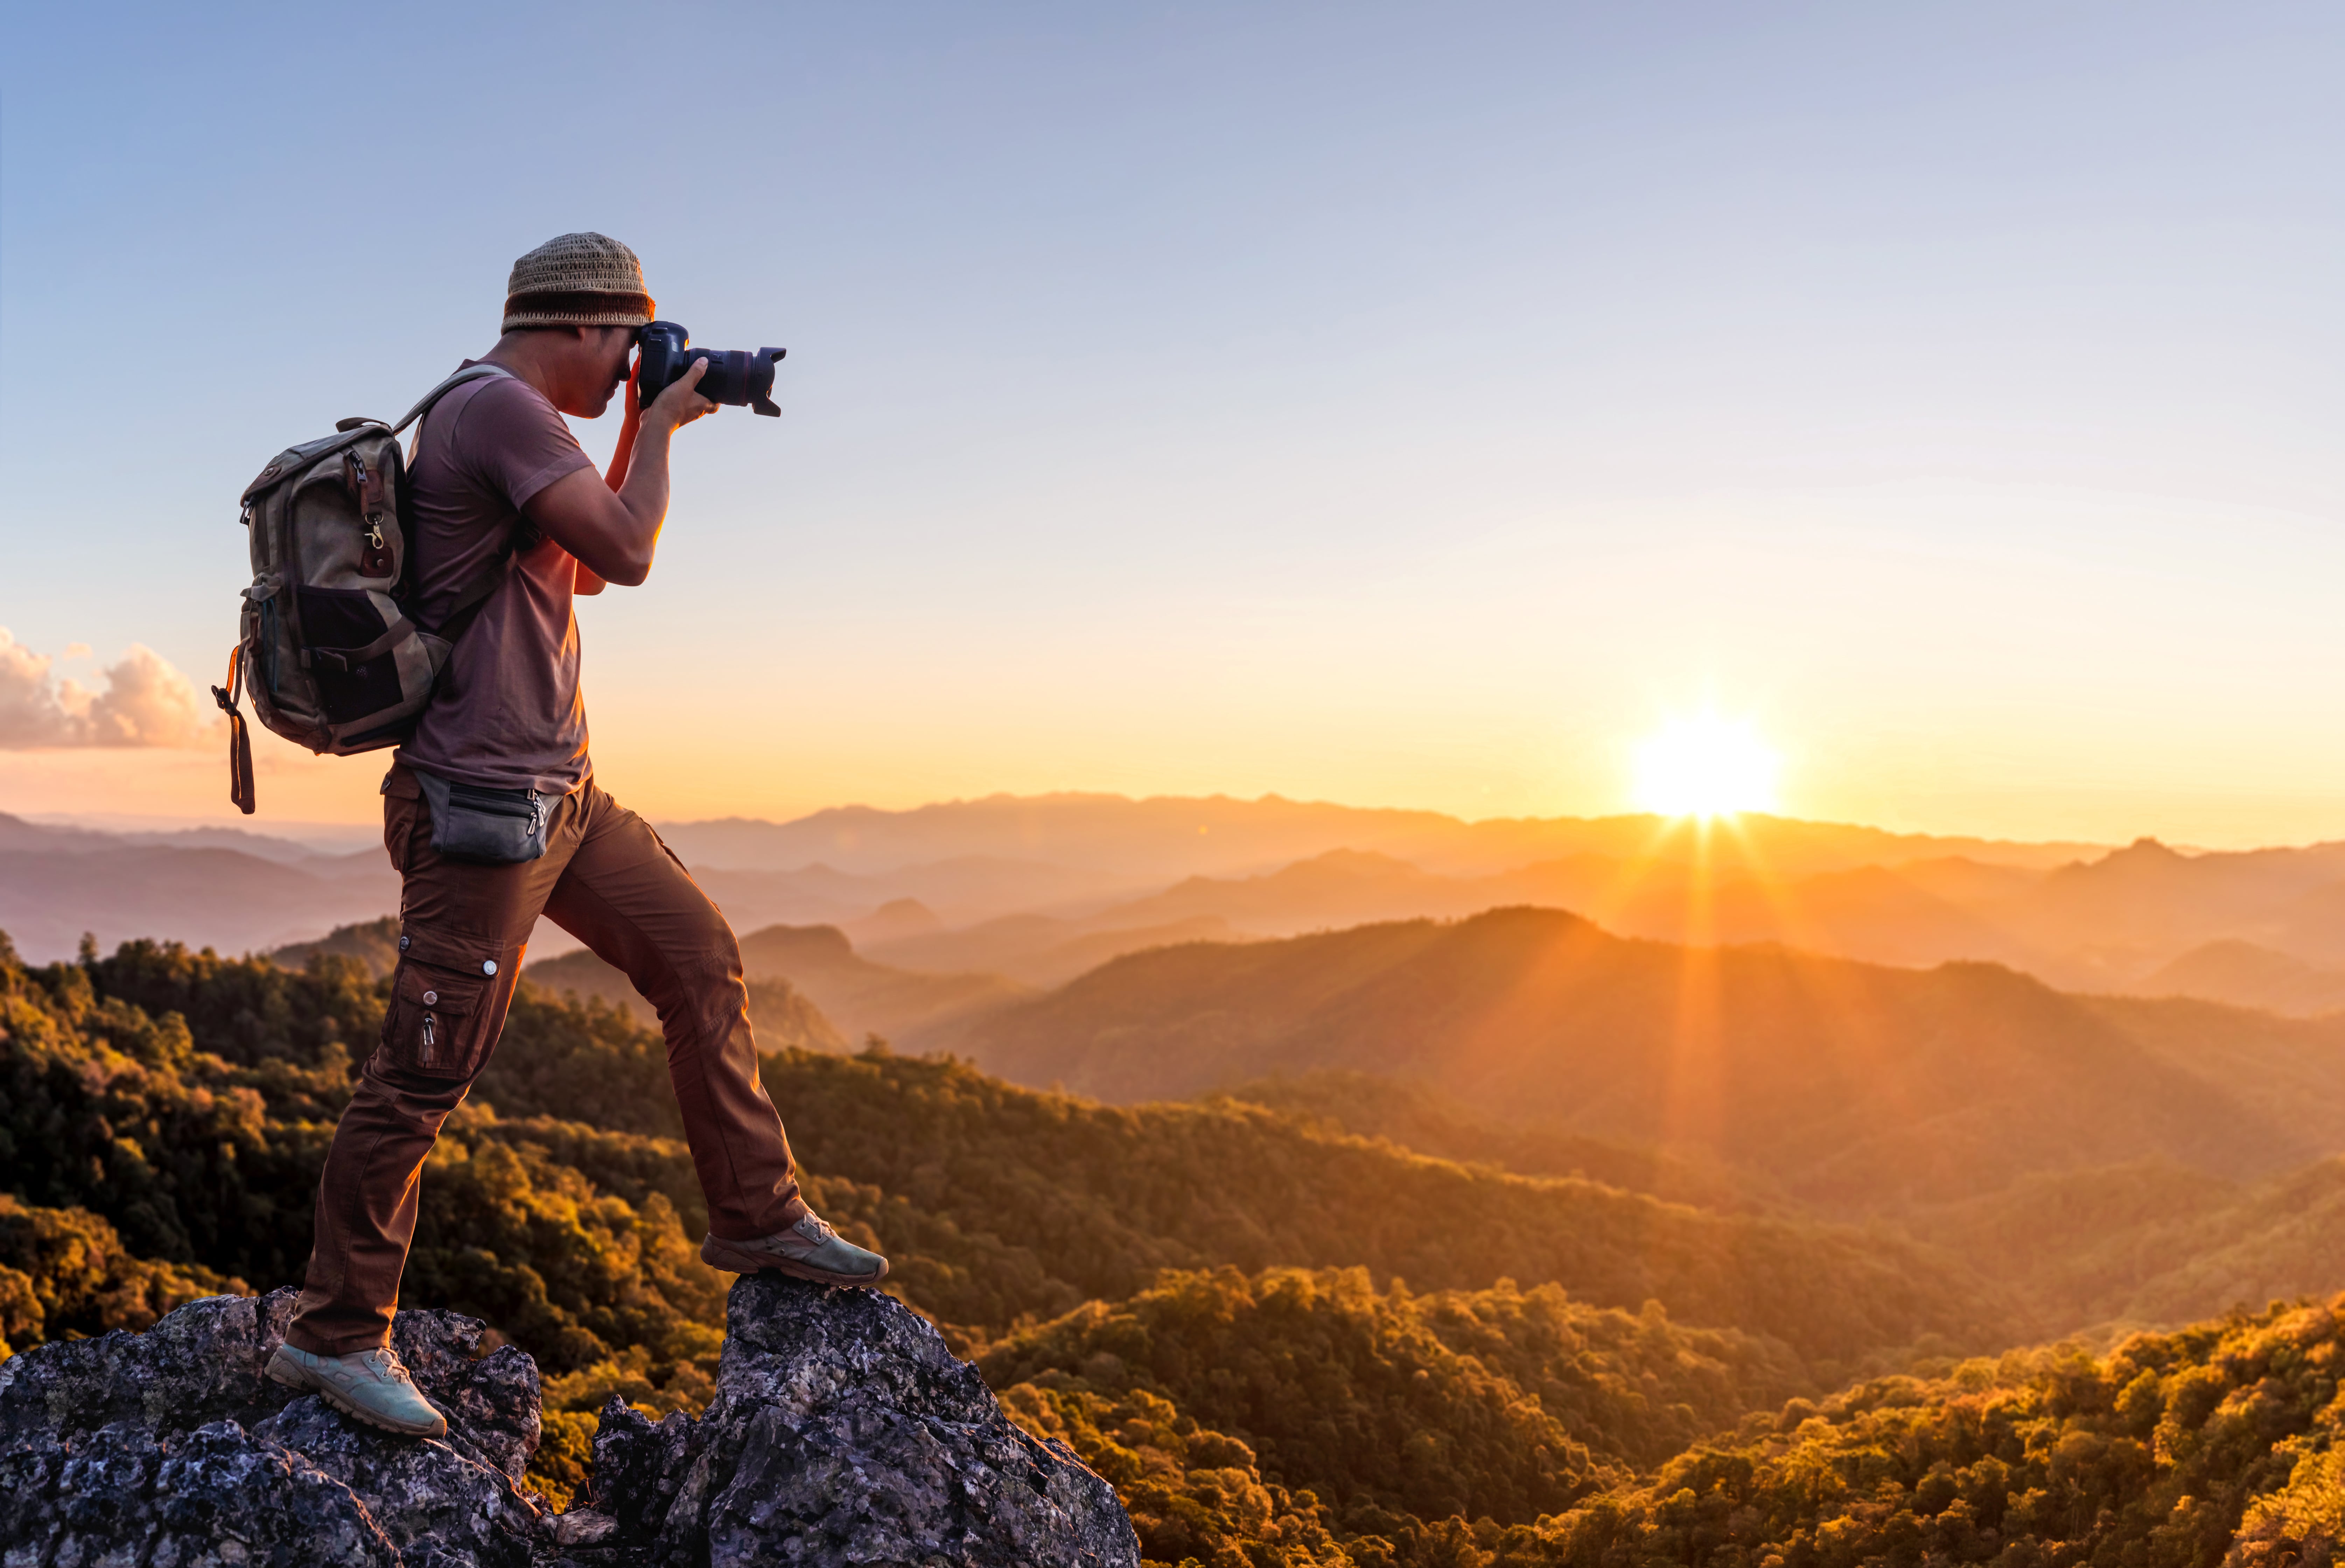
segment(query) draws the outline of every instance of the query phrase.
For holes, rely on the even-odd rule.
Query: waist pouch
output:
[[[498,789],[444,780],[420,769],[411,768],[431,811],[432,850],[445,858],[499,864],[527,862],[542,857],[546,848],[544,798],[536,790]]]

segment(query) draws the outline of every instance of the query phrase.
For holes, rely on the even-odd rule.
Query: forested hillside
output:
[[[1611,1433],[1574,1431],[1589,1452],[1626,1456],[1734,1407],[1896,1363],[1914,1349],[1984,1349],[2013,1336],[2012,1305],[1957,1264],[1904,1245],[1813,1223],[1708,1213],[1587,1180],[1535,1179],[1426,1158],[1250,1105],[1114,1107],[1015,1088],[949,1061],[787,1051],[766,1064],[820,1207],[898,1262],[891,1285],[971,1351],[1089,1302],[1142,1298],[1170,1269],[1203,1270],[1242,1290],[1280,1268],[1355,1268],[1393,1311],[1409,1291],[1531,1293],[1592,1340],[1527,1339],[1554,1386],[1645,1388],[1647,1370],[1612,1366],[1610,1344],[1721,1366]],[[107,956],[33,968],[0,954],[0,1150],[15,1201],[0,1230],[10,1341],[143,1323],[175,1301],[235,1279],[254,1289],[296,1280],[309,1245],[309,1194],[357,1054],[378,1030],[384,986],[356,959],[320,953],[300,971],[134,942]],[[574,1482],[594,1409],[614,1389],[654,1409],[696,1404],[710,1389],[726,1283],[693,1255],[704,1222],[655,1033],[618,1007],[563,1001],[524,986],[494,1062],[434,1153],[403,1300],[476,1312],[537,1355],[549,1376],[548,1484]],[[1462,1441],[1489,1402],[1480,1394],[1450,1400]],[[1275,1359],[1293,1319],[1269,1319],[1249,1330]],[[1384,1377],[1398,1350],[1386,1349],[1360,1365]],[[1132,1385],[1115,1399],[1180,1398]]]
[[[990,1372],[1023,1377],[1013,1396],[1137,1499],[1135,1515],[1203,1561],[1580,1568],[1983,1563],[2036,1567],[2328,1564],[2345,1533],[2345,1409],[2338,1400],[2345,1302],[2222,1319],[2173,1334],[2134,1336],[2100,1359],[2068,1346],[1978,1359],[1744,1414],[1736,1431],[1699,1441],[1624,1485],[1613,1455],[1579,1450],[1536,1428],[1548,1410],[1589,1410],[1580,1389],[1508,1364],[1515,1346],[1619,1332],[1619,1323],[1576,1324],[1533,1297],[1379,1299],[1358,1280],[1289,1276],[1254,1288],[1183,1279],[1119,1312],[1095,1311],[1013,1339],[988,1356]],[[1320,1389],[1354,1386],[1339,1369],[1373,1343],[1427,1362],[1386,1393],[1386,1431],[1317,1418]],[[1473,1375],[1542,1394],[1480,1424],[1487,1447],[1405,1434],[1411,1412],[1499,1393]],[[1231,1326],[1268,1316],[1313,1322],[1312,1354],[1274,1366],[1221,1342]],[[1646,1373],[1644,1388],[1700,1396],[1729,1385],[1734,1369],[1711,1346],[1677,1346],[1674,1380]],[[1247,1502],[1268,1553],[1213,1558]],[[1190,1397],[1230,1430],[1174,1415],[1178,1392]],[[1542,1461],[1523,1465],[1520,1447],[1490,1441],[1512,1421]],[[1465,1381],[1438,1377],[1445,1355],[1457,1355]],[[1314,1484],[1293,1490],[1261,1478],[1273,1473]],[[1698,1421],[1725,1407],[1680,1406]],[[1165,1484],[1186,1463],[1186,1495]],[[1637,1352],[1623,1346],[1614,1365],[1635,1367]],[[1218,1354],[1233,1374],[1206,1371]]]
[[[2301,1412],[2254,1427],[2265,1447],[2218,1474],[2132,1432],[2147,1350],[2088,1373],[2076,1356],[1956,1363],[2081,1326],[2077,1302],[2197,1303],[2253,1257],[2315,1282],[2345,1183],[2324,1166],[2262,1187],[2171,1169],[2050,1183],[1926,1211],[1925,1239],[1815,1221],[1761,1181],[1598,1139],[1533,1135],[1486,1148],[1459,1105],[1364,1079],[1302,1078],[1206,1103],[1116,1106],[1014,1086],[962,1063],[873,1049],[774,1052],[764,1065],[821,1210],[896,1261],[889,1285],[975,1359],[1020,1420],[1069,1441],[1123,1491],[1153,1562],[1427,1564],[1731,1559],[1756,1529],[1787,1563],[1858,1562],[1834,1543],[1932,1539],[1994,1557],[2025,1541],[2047,1562],[2078,1561],[2163,1493],[2177,1474],[2193,1487],[2188,1543],[2226,1542],[2252,1496],[2286,1478],[2280,1439],[2317,1430]],[[0,1330],[12,1345],[144,1323],[193,1295],[296,1281],[309,1245],[309,1193],[353,1066],[378,1030],[385,986],[357,956],[318,951],[299,969],[142,942],[36,967],[0,952]],[[696,1408],[710,1393],[727,1280],[696,1260],[704,1217],[655,1032],[624,1007],[523,987],[496,1058],[431,1161],[404,1301],[474,1312],[537,1357],[547,1376],[547,1435],[534,1475],[557,1500],[580,1482],[596,1408],[614,1390],[646,1409]],[[2225,1340],[2262,1329],[2210,1329],[2159,1352],[2157,1399],[2199,1425],[2268,1385]],[[1939,1382],[1880,1380],[1913,1366],[1946,1369]],[[1448,1135],[1460,1163],[1404,1147]]]
[[[1605,1184],[1712,1210],[1782,1212],[1797,1207],[1761,1176],[1711,1161],[1480,1114],[1430,1084],[1335,1069],[1315,1069],[1297,1075],[1260,1078],[1203,1096],[1263,1105],[1333,1129],[1386,1140],[1413,1151],[1467,1163],[1488,1164],[1523,1175],[1582,1176]]]

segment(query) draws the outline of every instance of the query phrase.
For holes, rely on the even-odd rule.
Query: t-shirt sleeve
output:
[[[498,380],[482,387],[462,410],[453,443],[457,461],[486,487],[503,494],[517,511],[553,483],[592,463],[559,414],[535,390],[514,381]]]

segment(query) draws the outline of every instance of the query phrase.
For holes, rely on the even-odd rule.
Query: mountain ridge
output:
[[[2298,1127],[2241,1105],[2171,1045],[2154,1050],[2104,1008],[1998,966],[1960,963],[1912,972],[1760,947],[1701,950],[1617,937],[1562,911],[1517,908],[1447,923],[1407,921],[1234,947],[1199,943],[1126,956],[1044,996],[930,1037],[1019,1082],[1056,1083],[1115,1102],[1180,1096],[1270,1073],[1343,1068],[1433,1082],[1476,1108],[1632,1143],[1690,1147],[1762,1172],[1824,1207],[1947,1198],[2002,1185],[2026,1170],[2166,1153],[2228,1175],[2269,1171],[2318,1152]],[[2071,1125],[2058,1108],[2089,1089],[2105,1113],[2091,1125]],[[2345,1109],[2345,1071],[2317,1079],[2322,1105]],[[2129,1005],[2155,1023],[2157,1003]]]

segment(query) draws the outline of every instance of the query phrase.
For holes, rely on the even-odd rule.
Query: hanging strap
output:
[[[243,647],[240,643],[231,653],[225,687],[217,686],[210,688],[220,708],[228,715],[229,729],[230,799],[246,816],[255,813],[256,802],[251,750],[246,720],[236,706],[242,678]]]
[[[302,661],[304,668],[315,668],[320,664],[346,672],[391,650],[415,635],[413,624],[402,618],[397,626],[364,646],[356,647],[311,647],[302,649]]]

